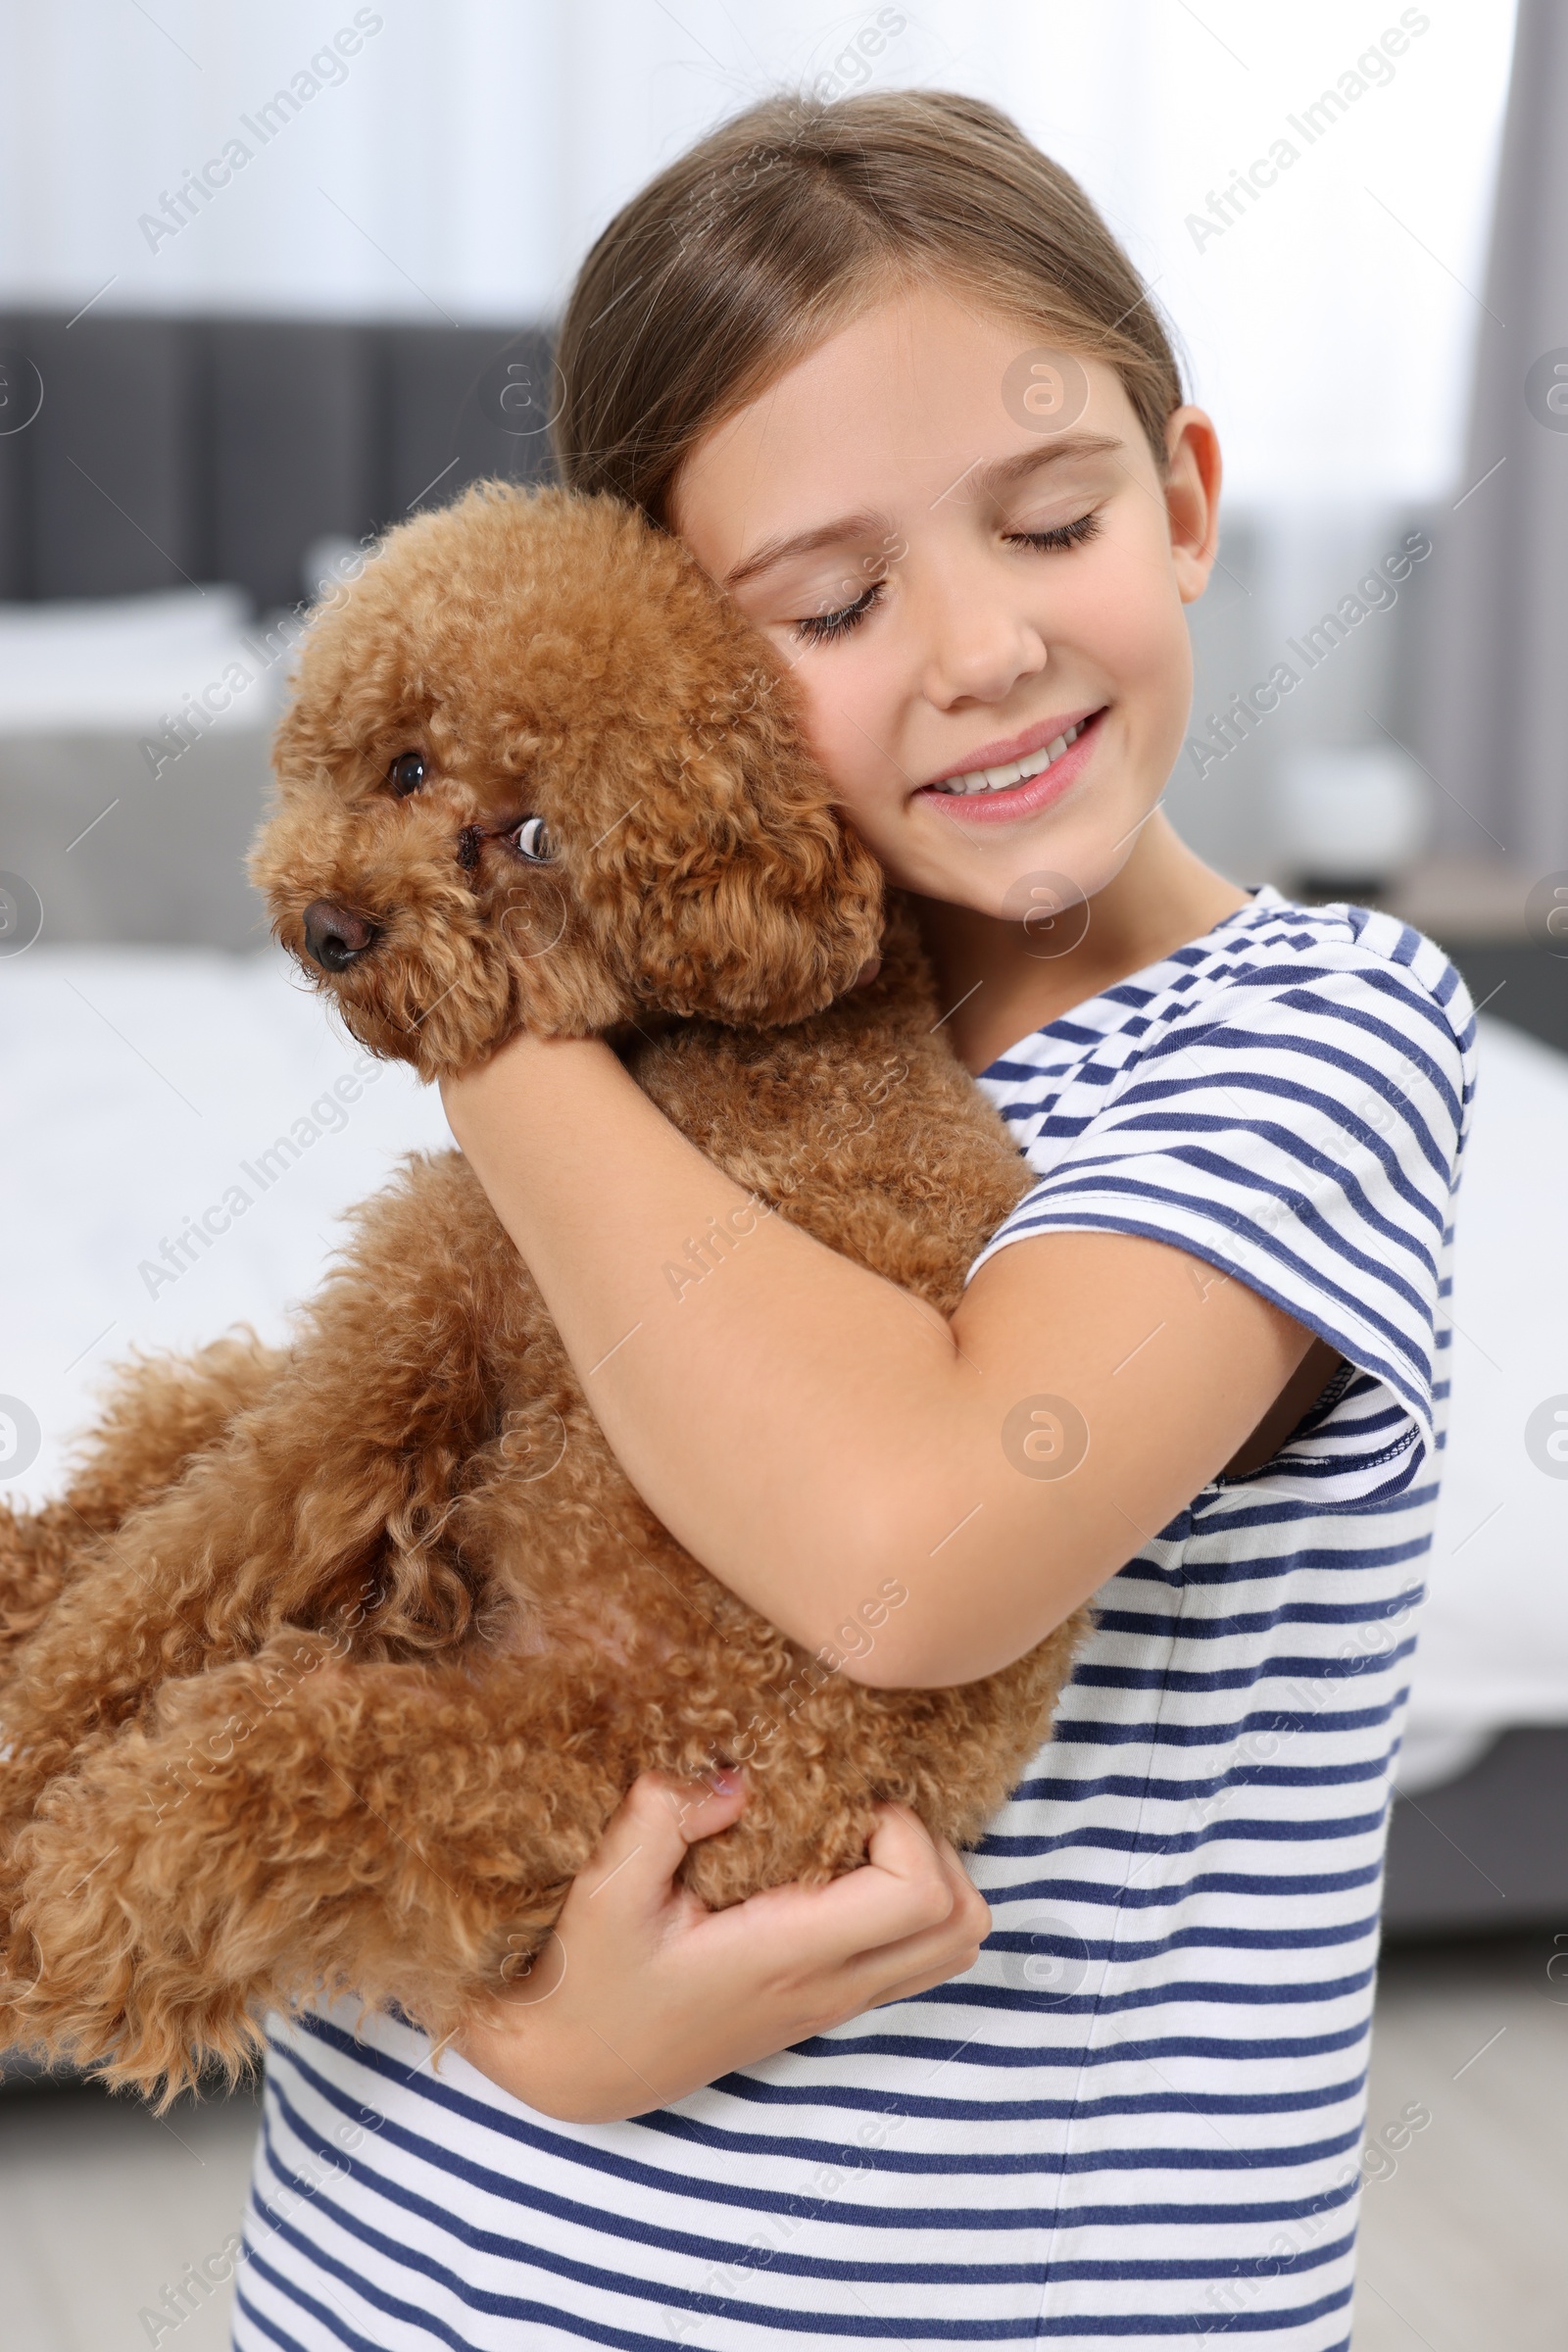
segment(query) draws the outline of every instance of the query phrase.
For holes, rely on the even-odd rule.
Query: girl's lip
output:
[[[1016,785],[980,793],[960,795],[945,792],[935,785],[921,786],[914,797],[933,802],[957,820],[982,823],[1004,822],[1036,811],[1055,801],[1076,781],[1094,748],[1105,706],[1084,720],[1078,738],[1044,770]]]

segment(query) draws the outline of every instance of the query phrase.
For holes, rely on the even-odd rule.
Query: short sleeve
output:
[[[977,1257],[969,1276],[1006,1246],[1055,1230],[1111,1231],[1167,1242],[1270,1299],[1335,1348],[1360,1373],[1364,1414],[1388,1440],[1383,1458],[1432,1449],[1447,1337],[1446,1298],[1453,1202],[1474,1080],[1474,1015],[1462,982],[1439,948],[1388,916],[1362,917],[1393,934],[1374,948],[1343,923],[1340,936],[1269,943],[1192,998],[1153,1009],[1140,1046],[1113,1071],[1099,1069],[1100,1102],[1080,1120],[1058,1102],[1020,1139],[1040,1180]]]

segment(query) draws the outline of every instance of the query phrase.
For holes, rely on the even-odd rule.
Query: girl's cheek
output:
[[[1188,643],[1184,610],[1177,595],[1168,556],[1161,543],[1136,541],[1105,551],[1102,563],[1084,564],[1073,587],[1070,639],[1091,661],[1129,688],[1166,667]]]
[[[894,718],[882,681],[864,671],[845,646],[830,675],[826,662],[815,663],[808,672],[798,666],[794,675],[802,698],[805,730],[809,749],[852,813],[873,820],[876,808],[887,802],[890,788],[904,785],[902,772],[886,747],[893,739]]]

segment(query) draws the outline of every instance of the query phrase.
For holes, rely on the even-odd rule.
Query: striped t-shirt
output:
[[[1245,1280],[1334,1345],[1345,1366],[1276,1456],[1255,1474],[1213,1482],[1098,1593],[1099,1619],[1045,1744],[971,1859],[996,1924],[973,1971],[740,2070],[665,2109],[612,2126],[567,2126],[532,2110],[389,2016],[352,2032],[356,2003],[271,2024],[264,2123],[237,2288],[235,2343],[245,2352],[564,2347],[756,2352],[795,2344],[1159,2343],[1213,2334],[1299,2352],[1348,2347],[1382,1858],[1446,1415],[1450,1210],[1472,1088],[1474,1021],[1465,989],[1438,948],[1382,912],[1296,906],[1269,888],[1202,938],[1041,1028],[981,1078],[1041,1179],[983,1254],[1056,1228],[1151,1235],[1191,1252],[1195,1283]],[[1396,2142],[1419,2119],[1372,2118]]]

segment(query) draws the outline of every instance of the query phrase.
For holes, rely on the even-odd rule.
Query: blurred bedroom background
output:
[[[1323,0],[1309,12],[1230,0],[966,0],[836,10],[813,0],[61,0],[0,16],[0,1050],[5,1117],[0,1482],[29,1500],[53,1493],[103,1368],[131,1348],[193,1345],[242,1317],[270,1338],[321,1273],[339,1210],[374,1187],[399,1150],[447,1140],[438,1102],[391,1067],[350,1111],[328,1092],[351,1051],[268,942],[239,863],[267,788],[267,749],[302,611],[363,539],[481,475],[546,472],[551,330],[583,251],[631,189],[710,123],[773,85],[958,87],[997,101],[1089,188],[1164,307],[1228,457],[1221,564],[1192,619],[1199,686],[1169,807],[1193,844],[1239,880],[1389,905],[1447,946],[1483,1008],[1482,1087],[1460,1227],[1449,1456],[1393,1828],[1355,2352],[1544,2352],[1568,2342],[1568,17],[1559,0]],[[193,2272],[239,2225],[257,2108],[245,2097],[150,2114],[12,2062],[0,2070],[0,2312],[10,2352],[109,2352],[179,2333],[182,2352],[225,2342],[223,2298]],[[220,1209],[242,1166],[270,1171],[242,1219]]]

